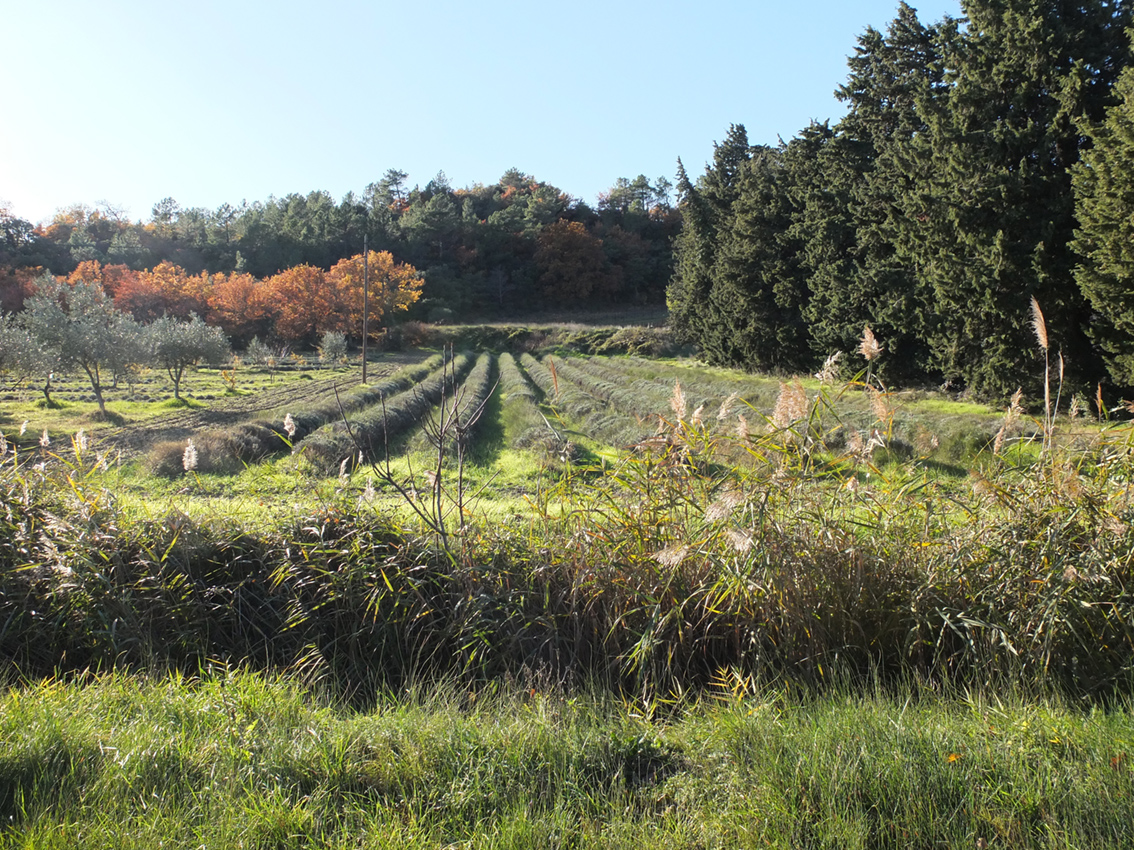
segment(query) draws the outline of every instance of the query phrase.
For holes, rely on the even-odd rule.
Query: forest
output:
[[[848,111],[836,124],[813,123],[785,144],[751,144],[742,125],[734,125],[715,149],[713,161],[695,182],[682,167],[676,180],[684,226],[676,242],[676,273],[669,291],[670,323],[715,363],[753,369],[809,370],[835,352],[851,353],[868,325],[891,353],[883,375],[893,383],[928,382],[1004,399],[1020,386],[1036,392],[1042,354],[1034,341],[1029,304],[1033,297],[1050,319],[1051,342],[1069,381],[1091,386],[1106,375],[1119,388],[1134,383],[1131,287],[1132,135],[1134,71],[1130,70],[1129,2],[990,2],[962,2],[965,17],[925,25],[904,2],[884,33],[869,27],[860,37],[838,94]]]
[[[326,327],[301,329],[264,312],[267,302],[279,304],[279,286],[260,285],[281,274],[291,275],[294,289],[311,290],[339,262],[362,254],[364,248],[389,256],[392,264],[419,270],[427,288],[408,318],[444,322],[457,315],[492,317],[586,303],[661,304],[672,266],[671,241],[679,228],[680,214],[670,203],[671,183],[663,177],[652,183],[644,176],[618,179],[593,208],[558,189],[512,168],[493,184],[454,189],[440,172],[423,187],[407,188],[407,173],[391,168],[360,195],[349,193],[338,203],[322,190],[215,209],[182,208],[170,197],[155,203],[148,221],[132,223],[110,205],[76,205],[59,211],[51,222],[36,226],[0,210],[0,308],[18,312],[40,272],[103,283],[120,307],[142,322],[167,313],[184,317],[191,311],[224,328],[239,346],[255,335],[272,334],[287,342],[311,344]],[[291,312],[319,309],[299,301],[284,304]],[[234,305],[246,309],[248,316],[234,316]]]

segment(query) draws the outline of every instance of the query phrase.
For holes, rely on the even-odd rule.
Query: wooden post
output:
[[[363,317],[362,340],[362,383],[367,384],[368,329],[368,250],[367,235],[364,233],[364,275],[363,298]]]

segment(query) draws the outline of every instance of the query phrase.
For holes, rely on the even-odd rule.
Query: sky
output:
[[[148,219],[155,202],[171,196],[183,207],[211,208],[324,189],[339,201],[349,190],[360,194],[391,167],[409,173],[408,185],[423,185],[443,170],[454,187],[493,183],[512,166],[591,204],[620,177],[675,178],[678,156],[692,177],[700,174],[732,123],[744,123],[752,144],[791,139],[812,120],[837,120],[845,111],[833,93],[847,76],[846,60],[867,27],[882,29],[895,17],[899,0],[575,0],[571,3],[320,0],[196,0],[190,3],[143,0],[0,0],[5,39],[0,61],[0,200],[15,216],[39,223],[69,205],[109,203],[135,221]],[[924,23],[961,14],[959,0],[910,0]]]

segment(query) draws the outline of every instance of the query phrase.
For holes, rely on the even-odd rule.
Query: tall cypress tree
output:
[[[1073,170],[1073,186],[1076,194],[1078,227],[1073,246],[1082,259],[1075,271],[1076,280],[1096,314],[1091,326],[1091,337],[1102,350],[1111,378],[1122,387],[1134,386],[1134,68],[1127,67],[1115,87],[1116,103],[1106,112],[1106,121],[1089,132],[1093,144]]]
[[[826,228],[809,230],[837,235],[823,254],[824,262],[812,260],[811,297],[808,315],[817,353],[855,350],[865,324],[886,341],[888,355],[876,367],[886,377],[899,380],[924,377],[929,368],[927,337],[933,319],[918,267],[898,251],[900,228],[907,214],[903,206],[910,187],[923,177],[905,150],[913,137],[927,129],[917,110],[918,101],[931,97],[943,82],[936,44],[937,28],[922,25],[913,9],[903,2],[885,34],[871,28],[861,36],[854,55],[848,61],[850,75],[835,94],[849,106],[848,113],[835,127],[835,134],[817,158],[821,166],[818,187],[838,200],[820,205],[821,219],[830,222]],[[846,222],[841,228],[834,227],[839,206]]]
[[[1037,373],[1028,302],[1034,296],[1047,314],[1052,341],[1063,348],[1070,367],[1089,377],[1097,369],[1084,328],[1089,316],[1086,303],[1072,277],[1074,258],[1069,246],[1074,223],[1069,171],[1084,144],[1077,122],[1100,115],[1113,80],[1116,58],[1122,54],[1129,13],[1125,3],[1102,0],[963,0],[967,21],[945,21],[938,39],[946,86],[921,95],[916,109],[927,127],[906,145],[911,170],[922,176],[905,196],[897,241],[899,250],[932,290],[934,321],[928,332],[935,364],[946,377],[958,379],[979,394],[1004,395]]]
[[[793,218],[790,144],[784,148],[757,147],[741,171],[731,217],[719,235],[719,247],[712,271],[713,285],[709,294],[708,309],[712,319],[699,336],[702,349],[710,363],[753,369],[790,369],[808,365],[811,358],[807,329],[802,313],[806,298],[805,270],[800,264],[800,245],[790,232]]]
[[[714,144],[714,160],[694,186],[680,161],[677,187],[684,228],[675,241],[674,276],[666,294],[671,326],[681,339],[698,342],[707,329],[713,326],[715,319],[710,310],[709,297],[713,284],[713,272],[721,233],[728,229],[732,216],[732,207],[739,194],[739,184],[742,168],[752,155],[744,125],[731,125],[724,142]]]

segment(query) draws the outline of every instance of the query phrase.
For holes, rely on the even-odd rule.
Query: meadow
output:
[[[4,450],[0,476],[0,646],[9,685],[1,702],[0,843],[15,846],[218,846],[1061,846],[1115,846],[1132,816],[1130,677],[1134,648],[1130,427],[1080,399],[1057,416],[989,408],[927,390],[890,393],[866,375],[835,371],[790,381],[707,367],[695,361],[598,351],[619,333],[622,352],[658,342],[650,332],[577,333],[568,346],[529,332],[490,328],[459,332],[459,339],[493,346],[381,354],[363,387],[356,367],[295,359],[286,369],[243,366],[191,375],[184,406],[172,410],[161,382],[109,396],[110,422],[60,382],[51,408],[26,389],[0,405]]]

